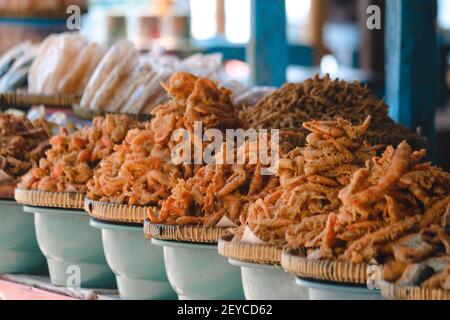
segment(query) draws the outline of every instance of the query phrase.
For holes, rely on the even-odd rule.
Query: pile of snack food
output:
[[[159,84],[166,79],[165,76],[155,71],[151,64],[141,60],[139,53],[134,44],[126,40],[122,40],[117,43],[108,51],[100,62],[86,87],[80,105],[83,110],[94,110],[100,112],[116,112],[132,114],[146,113],[150,113],[153,108],[164,101],[166,94]]]
[[[96,43],[90,43],[81,35],[77,33],[65,33],[51,35],[44,40],[40,46],[36,57],[32,65],[28,75],[28,92],[33,94],[54,95],[64,94],[71,95],[81,95],[84,91],[87,84],[104,54],[104,49]]]
[[[240,147],[234,147],[228,153],[226,141],[222,145],[220,151],[216,154],[212,163],[206,165],[198,170],[196,175],[186,181],[182,180],[175,186],[170,197],[162,203],[161,209],[157,216],[154,209],[149,209],[150,220],[154,223],[185,225],[202,225],[206,227],[214,227],[221,221],[226,224],[239,224],[242,217],[247,215],[249,204],[264,196],[279,186],[279,180],[275,176],[267,174],[271,168],[268,164],[262,161],[258,148],[264,146],[263,139],[267,141],[267,154],[272,153],[270,141],[274,136],[269,136],[245,141]],[[295,146],[294,141],[289,133],[281,132],[280,154],[285,154]]]
[[[332,80],[327,74],[324,78],[317,75],[300,83],[289,83],[284,85],[272,94],[263,99],[255,107],[246,107],[241,113],[241,117],[253,128],[272,128],[304,131],[303,122],[313,120],[335,120],[339,117],[343,117],[354,125],[362,123],[369,115],[372,119],[372,126],[365,134],[366,139],[378,141],[387,136],[398,135],[405,137],[413,135],[408,129],[397,124],[388,116],[388,107],[383,100],[378,100],[367,87],[356,81],[351,83],[338,79]]]
[[[309,243],[315,244],[319,238],[329,213],[340,208],[339,191],[349,184],[351,175],[368,160],[375,155],[380,146],[372,146],[361,138],[370,126],[370,116],[359,126],[354,126],[349,122],[340,118],[335,121],[312,121],[304,123],[303,127],[311,131],[306,140],[306,146],[302,148],[296,148],[279,160],[277,174],[280,180],[280,187],[275,189],[264,198],[251,204],[248,216],[241,216],[242,223],[241,228],[235,231],[237,241],[242,238],[247,227],[254,235],[265,243],[280,246],[300,246]]]
[[[196,174],[202,163],[186,162],[188,156],[193,158],[196,144],[201,155],[206,144],[202,141],[194,141],[194,132],[196,123],[201,124],[200,133],[204,133],[211,128],[225,129],[242,127],[242,123],[237,116],[237,112],[232,104],[229,91],[219,87],[207,78],[199,78],[187,73],[176,73],[170,79],[169,84],[165,88],[170,96],[170,100],[153,110],[154,118],[140,130],[133,130],[129,132],[123,144],[115,147],[115,151],[112,155],[101,162],[100,167],[95,173],[93,180],[89,185],[89,197],[94,200],[98,200],[135,205],[156,205],[160,206],[162,201],[168,198],[172,189],[176,186],[178,179],[187,179],[192,177]],[[182,154],[181,164],[172,163],[172,157],[180,145],[187,146],[189,153]],[[173,134],[178,131],[182,133],[173,140]]]
[[[121,143],[130,129],[141,126],[138,122],[131,118],[125,115],[108,115],[108,116],[94,118],[92,126],[86,126],[82,129],[70,134],[65,128],[61,128],[59,135],[53,136],[50,140],[51,148],[46,152],[46,156],[40,159],[37,167],[32,169],[23,176],[18,186],[19,189],[34,190],[39,190],[49,192],[68,192],[87,193],[87,183],[92,177],[93,171],[101,160],[112,152],[114,145]]]
[[[49,146],[49,138],[51,135],[51,124],[43,120],[29,121],[25,116],[21,117],[3,113],[0,113],[0,198],[12,198],[14,194],[14,189],[18,179],[29,170],[37,166],[39,159],[43,156],[45,151]]]
[[[381,157],[375,157],[364,166],[353,174],[350,184],[340,192],[339,197],[342,202],[342,207],[338,211],[329,214],[320,248],[310,254],[310,258],[321,259],[336,259],[358,263],[375,260],[382,264],[388,262],[393,256],[392,245],[399,239],[420,229],[439,223],[442,216],[450,205],[450,174],[427,163],[419,162],[425,155],[425,150],[413,151],[407,143],[403,142],[396,149],[390,146],[386,149]]]

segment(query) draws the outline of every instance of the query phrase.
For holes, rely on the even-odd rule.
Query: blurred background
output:
[[[125,37],[135,42],[140,50],[147,51],[161,47],[169,54],[186,57],[196,52],[212,53],[217,52],[222,53],[227,76],[248,84],[251,70],[246,62],[246,48],[251,36],[251,0],[80,0],[0,0],[0,54],[26,39],[38,42],[49,34],[66,31],[67,6],[77,4],[83,13],[81,31],[89,39],[108,46]],[[381,7],[384,15],[385,0],[286,0],[286,27],[290,53],[287,81],[298,82],[320,71],[347,80],[358,80],[368,84],[380,98],[385,96],[385,30],[371,31],[366,28],[367,15],[366,8],[373,3]],[[438,163],[450,171],[450,64],[450,0],[437,0],[437,26],[439,50],[439,76],[438,111],[436,115]]]

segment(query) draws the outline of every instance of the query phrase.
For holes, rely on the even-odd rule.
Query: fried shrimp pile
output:
[[[18,179],[33,167],[37,167],[39,159],[44,156],[45,150],[50,146],[48,141],[51,134],[51,124],[42,119],[31,122],[25,117],[19,117],[7,114],[0,113],[0,197],[10,198],[13,197],[15,187]]]
[[[188,73],[181,72],[175,74],[170,78],[169,83],[162,85],[170,96],[170,100],[166,103],[155,108],[152,113],[154,117],[143,129],[130,131],[123,144],[115,147],[115,152],[101,163],[99,169],[95,172],[93,180],[88,184],[88,195],[90,199],[132,205],[144,205],[161,207],[164,200],[168,198],[180,179],[183,181],[193,177],[203,165],[202,161],[195,163],[195,154],[199,152],[203,155],[203,150],[207,145],[202,136],[197,136],[197,132],[203,135],[210,129],[220,129],[223,133],[226,129],[241,128],[243,125],[231,100],[231,93],[227,89],[218,87],[215,83],[206,78],[198,78]],[[174,161],[174,154],[180,162]],[[179,146],[185,147],[178,150]]]
[[[380,137],[396,134],[406,136],[413,134],[407,129],[397,124],[388,117],[388,108],[384,101],[376,98],[367,87],[356,81],[351,83],[341,80],[333,80],[327,75],[322,78],[318,75],[299,83],[287,83],[271,95],[260,101],[256,106],[244,108],[240,116],[253,128],[274,128],[292,130],[302,130],[302,122],[313,120],[327,120],[334,121],[339,117],[343,117],[355,125],[362,123],[368,115],[372,117],[372,126],[365,134],[366,139],[379,141]]]
[[[247,215],[248,208],[251,203],[267,195],[274,189],[279,186],[279,179],[270,172],[270,163],[265,163],[260,155],[261,148],[268,147],[267,154],[271,155],[270,142],[271,136],[267,137],[261,137],[254,141],[249,140],[227,152],[226,142],[222,145],[221,150],[216,156],[214,162],[199,169],[194,177],[186,181],[181,179],[172,191],[172,195],[164,202],[159,213],[154,209],[149,209],[149,217],[153,223],[158,223],[184,225],[201,225],[205,227],[213,227],[225,217],[237,225],[242,217]],[[279,153],[284,154],[295,147],[298,135],[290,132],[281,132]]]
[[[320,243],[320,249],[312,252],[309,258],[318,259],[337,259],[356,263],[369,262],[374,259],[383,264],[393,257],[393,244],[403,237],[427,228],[435,224],[439,224],[450,201],[450,174],[427,163],[419,162],[426,155],[424,150],[413,152],[411,148],[405,141],[395,149],[389,146],[381,157],[375,157],[367,163],[365,168],[360,169],[353,174],[350,184],[339,192],[339,197],[342,202],[342,206],[339,211],[328,216]]]
[[[95,171],[93,177],[88,183],[88,197],[93,200],[123,204],[136,205],[158,205],[160,201],[168,197],[177,180],[187,173],[177,166],[173,165],[170,160],[170,153],[168,149],[161,148],[155,145],[153,132],[150,129],[151,124],[147,123],[143,129],[133,129],[129,131],[123,143],[114,147],[114,152],[103,160]]]
[[[50,140],[51,147],[46,153],[46,157],[39,159],[39,166],[29,171],[21,180],[18,188],[54,192],[68,192],[87,193],[87,182],[92,178],[93,170],[103,158],[107,157],[113,150],[114,145],[122,142],[126,135],[129,129],[140,126],[138,122],[127,116],[123,115],[109,115],[105,117],[98,117],[93,120],[92,126],[86,126],[82,129],[71,134],[65,129],[61,127],[59,135],[53,136]]]
[[[294,149],[279,161],[278,168],[278,174],[281,184],[279,188],[275,189],[265,197],[259,199],[250,205],[248,216],[243,222],[240,232],[242,234],[243,228],[248,227],[258,237],[266,243],[279,246],[299,246],[308,243],[315,243],[319,237],[329,213],[339,208],[341,204],[338,195],[339,191],[349,183],[351,175],[369,159],[375,155],[379,146],[371,146],[360,138],[370,126],[370,116],[361,126],[352,126],[350,122],[340,119],[333,121],[310,121],[302,125],[312,133],[306,137],[307,147]]]

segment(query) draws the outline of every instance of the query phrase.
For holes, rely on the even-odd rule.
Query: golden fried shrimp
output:
[[[381,196],[385,190],[386,190],[399,180],[398,179],[408,171],[411,165],[411,157],[412,151],[410,146],[405,142],[404,142],[399,145],[394,154],[390,165],[388,170],[380,181],[374,186],[360,193],[357,198],[353,200],[354,205],[358,206],[362,203],[369,203],[376,200]]]
[[[351,244],[340,258],[347,261],[354,261],[359,260],[358,254],[359,256],[367,246],[372,246],[378,243],[389,241],[393,241],[398,239],[407,233],[413,230],[419,226],[419,224],[422,219],[423,218],[419,215],[412,217],[407,217],[403,220],[394,224],[378,230],[373,233],[366,234],[366,235]]]
[[[98,182],[103,180],[97,178],[97,182],[87,183],[93,177],[93,169],[99,165],[100,160],[110,154],[113,150],[114,143],[119,142],[124,138],[128,129],[140,126],[136,121],[126,116],[120,115],[114,116],[109,114],[106,118],[98,117],[93,120],[92,126],[86,126],[82,129],[70,134],[66,129],[61,128],[59,135],[55,136],[50,139],[51,148],[47,153],[45,160],[39,161],[39,170],[34,172],[36,176],[37,180],[42,180],[42,184],[35,180],[31,185],[28,180],[25,186],[45,191],[62,192],[73,192],[86,193],[88,186],[94,187],[98,189]],[[99,194],[98,190],[91,190],[93,194]]]
[[[424,213],[423,219],[420,224],[421,228],[425,228],[435,223],[439,223],[439,222],[441,218],[446,212],[450,204],[450,195],[447,195],[446,197],[441,200],[437,202],[429,209]]]

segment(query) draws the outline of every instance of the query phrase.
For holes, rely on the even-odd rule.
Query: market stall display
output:
[[[104,298],[161,300],[165,299],[330,300],[396,299],[450,300],[450,174],[427,160],[442,152],[439,123],[435,124],[436,109],[446,104],[443,76],[437,78],[438,65],[446,66],[445,55],[438,64],[437,49],[445,45],[443,27],[442,5],[437,9],[434,1],[387,1],[385,8],[366,3],[341,10],[330,10],[330,28],[325,28],[326,0],[296,7],[292,16],[293,2],[252,1],[248,9],[217,0],[215,5],[216,27],[203,7],[184,1],[165,0],[136,4],[126,1],[89,2],[85,0],[0,0],[0,110],[0,117],[0,299],[46,297],[43,289],[28,295],[36,288],[74,293],[74,297],[90,296],[100,287],[115,295]],[[385,13],[384,32],[368,32],[367,12],[375,8],[374,20]],[[353,32],[338,32],[344,21],[346,31],[364,28],[364,41],[356,49]],[[152,41],[150,52],[124,38],[139,40],[137,33]],[[305,43],[288,43],[291,34],[298,39],[300,28],[310,35]],[[313,58],[315,44],[326,41],[328,49]],[[33,286],[30,280],[42,279],[46,288]],[[305,78],[318,70],[322,73],[297,83],[284,83]],[[77,131],[71,132],[65,120],[76,123]],[[435,163],[445,167],[447,160],[440,155]],[[17,114],[32,107],[28,119]],[[224,19],[232,13],[239,13],[239,19]],[[54,123],[33,119],[44,116]],[[45,282],[49,270],[51,286]],[[166,43],[168,50],[156,46]]]

